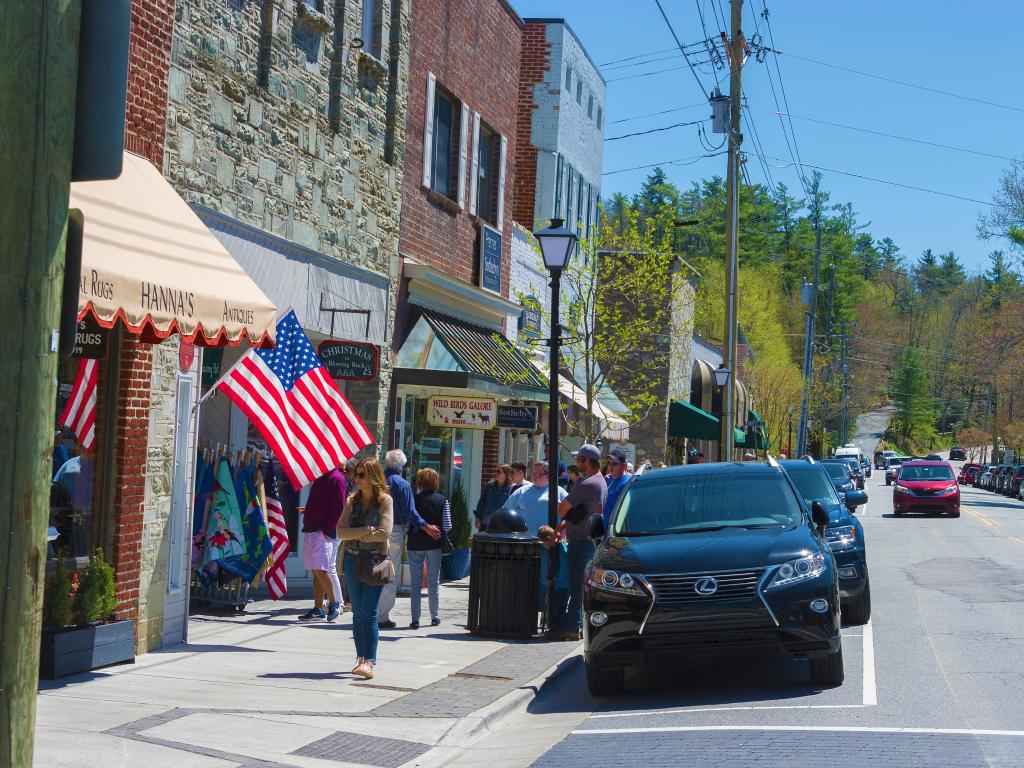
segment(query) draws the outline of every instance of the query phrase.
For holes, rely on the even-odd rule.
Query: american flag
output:
[[[366,427],[339,390],[303,332],[293,310],[279,321],[276,330],[276,348],[271,350],[253,349],[246,353],[217,385],[260,432],[278,459],[295,488],[299,489],[342,464],[373,440]]]
[[[82,359],[67,403],[59,419],[60,423],[75,433],[81,448],[91,450],[94,441],[97,398],[97,378],[98,362],[94,359]]]
[[[286,571],[286,559],[290,551],[290,545],[286,524],[280,499],[279,487],[272,462],[268,462],[266,477],[266,500],[269,536],[272,544],[272,563],[268,568],[264,577],[270,597],[275,601],[287,592]]]

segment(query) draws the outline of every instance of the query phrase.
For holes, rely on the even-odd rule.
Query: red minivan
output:
[[[944,461],[911,461],[903,464],[900,468],[893,494],[893,505],[894,515],[898,517],[910,512],[919,512],[927,514],[939,513],[956,517],[960,517],[960,490],[951,465]]]

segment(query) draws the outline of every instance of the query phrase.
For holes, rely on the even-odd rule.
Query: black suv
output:
[[[680,466],[655,470],[634,477],[616,506],[608,531],[587,568],[584,590],[584,634],[587,683],[594,695],[609,695],[623,690],[626,665],[642,664],[652,658],[764,654],[784,659],[810,659],[812,683],[832,687],[844,680],[840,627],[840,598],[837,566],[823,534],[830,521],[829,511],[817,502],[809,507],[780,465],[748,462]]]

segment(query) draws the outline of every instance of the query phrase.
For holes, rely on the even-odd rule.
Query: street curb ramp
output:
[[[468,716],[461,719],[448,730],[432,749],[405,764],[402,768],[440,768],[470,749],[475,744],[498,729],[506,720],[525,711],[545,687],[574,669],[582,662],[581,645],[577,646],[538,676]]]

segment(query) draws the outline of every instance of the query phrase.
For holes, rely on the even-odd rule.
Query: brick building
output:
[[[132,0],[124,165],[118,180],[73,183],[70,206],[84,221],[82,277],[79,296],[79,332],[74,353],[59,366],[57,414],[59,418],[74,388],[77,375],[96,361],[96,411],[93,443],[58,424],[55,433],[53,489],[51,495],[51,560],[63,552],[72,570],[83,569],[93,548],[103,548],[116,571],[117,618],[134,621],[138,653],[184,639],[188,584],[187,510],[190,503],[191,463],[184,460],[194,443],[195,424],[190,405],[198,388],[199,358],[194,345],[269,344],[272,340],[274,308],[162,178],[174,4],[169,0]],[[244,308],[250,323],[223,322],[218,307],[228,298]],[[195,252],[208,252],[209,263],[200,267],[190,263]]]
[[[448,494],[461,481],[471,505],[476,501],[482,480],[491,478],[507,434],[497,406],[546,398],[543,381],[518,349],[504,338],[507,316],[519,314],[519,304],[509,300],[513,188],[515,176],[517,100],[523,22],[505,0],[426,0],[413,4],[406,147],[400,240],[402,271],[395,336],[396,350],[392,444],[403,447],[411,460],[411,469],[431,465],[441,473]]]
[[[338,373],[337,383],[379,442],[383,442],[391,374],[391,334],[394,320],[409,51],[409,0],[338,0],[279,3],[226,3],[222,0],[178,0],[170,67],[166,175],[214,234],[279,308],[293,308],[313,346],[368,363],[357,375]],[[231,451],[263,445],[262,439],[238,408],[219,395],[206,400],[199,420],[202,446],[226,445]],[[305,580],[296,507],[304,500],[282,479],[283,502],[293,545],[286,572],[292,585]],[[207,369],[226,370],[242,351],[226,350],[222,356],[206,354]]]

